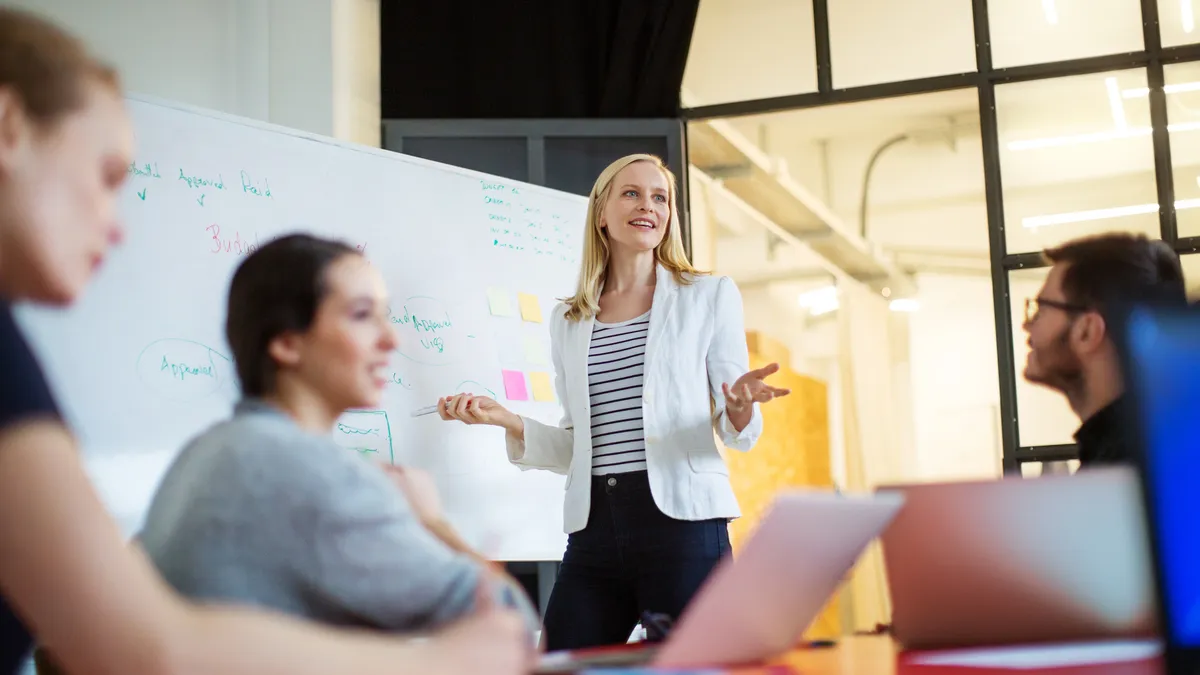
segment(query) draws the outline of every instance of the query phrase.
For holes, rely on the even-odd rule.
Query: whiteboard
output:
[[[223,330],[228,285],[237,264],[253,249],[280,234],[301,231],[339,238],[359,248],[382,271],[392,297],[391,318],[400,338],[381,409],[347,412],[334,433],[336,443],[364,457],[427,469],[435,475],[450,520],[482,553],[503,560],[559,560],[566,545],[562,527],[563,477],[546,471],[521,471],[507,462],[502,429],[446,423],[434,415],[412,418],[411,411],[434,404],[439,396],[466,391],[494,396],[517,413],[555,424],[563,413],[553,393],[547,320],[557,299],[574,293],[582,245],[586,198],[386,151],[347,144],[301,132],[142,97],[129,98],[138,149],[120,205],[128,235],[78,303],[66,310],[21,307],[17,316],[43,362],[70,424],[78,435],[89,472],[126,534],[136,533],[155,489],[172,459],[189,439],[230,414],[239,392]]]

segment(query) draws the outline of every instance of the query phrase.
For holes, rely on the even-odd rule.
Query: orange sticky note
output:
[[[527,322],[542,323],[542,314],[539,301],[536,296],[524,293],[519,293],[518,298],[522,318]]]
[[[531,372],[529,375],[534,400],[542,402],[551,402],[555,401],[555,397],[549,374],[545,372]]]

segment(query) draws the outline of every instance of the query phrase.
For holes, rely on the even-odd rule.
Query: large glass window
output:
[[[1146,89],[1146,75],[1143,68],[998,86],[996,92],[1007,245],[1008,253],[1034,252],[1074,238],[1106,231],[1121,230],[1160,235],[1148,98],[1135,94]]]
[[[841,88],[907,80],[972,71],[976,70],[974,31],[971,3],[961,0],[923,0],[919,2],[902,2],[895,0],[836,0],[828,3],[833,82],[835,87]]]
[[[1025,462],[1021,464],[1021,475],[1025,478],[1035,478],[1043,476],[1048,476],[1070,474],[1074,473],[1079,467],[1079,460],[1069,460],[1067,461],[1041,462]]]
[[[928,480],[993,477],[1000,474],[1002,453],[997,360],[977,90],[963,90],[721,120],[719,125],[696,121],[689,126],[689,156],[694,165],[692,203],[699,202],[716,235],[716,271],[732,276],[742,289],[748,329],[777,337],[813,373],[815,356],[826,354],[851,370],[884,363],[867,378],[873,385],[852,388],[856,409],[882,411],[860,419],[859,424],[890,425],[886,452],[902,478]],[[818,258],[808,247],[813,217],[853,237],[910,272],[917,294],[888,303],[850,291],[828,269],[854,261]],[[836,330],[842,320],[866,321],[866,316],[890,329],[870,340],[849,338]],[[750,146],[773,171],[760,174],[728,168],[743,164],[728,148]],[[776,179],[804,198],[807,210],[799,209],[775,183]],[[793,241],[779,240],[774,231],[799,232]]]
[[[1189,298],[1192,302],[1200,301],[1200,253],[1181,255],[1181,262],[1185,280],[1187,286]]]
[[[1159,23],[1161,34],[1161,42],[1164,47],[1175,46],[1200,42],[1200,34],[1197,30],[1196,21],[1196,12],[1200,7],[1196,0],[1158,0]]]
[[[1048,268],[1013,270],[1009,275],[1014,353],[1014,372],[1016,383],[1018,426],[1018,445],[1023,447],[1074,443],[1073,435],[1079,425],[1079,421],[1061,393],[1027,381],[1023,375],[1029,355],[1028,336],[1023,327],[1026,298],[1036,298],[1048,274]]]
[[[1003,0],[988,3],[993,63],[997,68],[1059,61],[1142,50],[1144,44],[1139,0]]]
[[[1200,236],[1200,64],[1190,63],[1164,65],[1165,95],[1167,105],[1178,232],[1179,236]],[[1146,95],[1144,89],[1132,92],[1143,99]]]
[[[1026,299],[1038,296],[1048,269],[1008,270],[1014,371],[998,372],[991,335],[975,334],[993,325],[977,90],[900,97],[720,120],[719,126],[740,136],[736,143],[714,142],[711,132],[692,133],[692,161],[710,171],[699,190],[719,227],[711,247],[722,271],[744,280],[758,297],[799,306],[805,333],[831,315],[848,316],[846,294],[828,274],[837,261],[789,252],[776,234],[745,235],[764,214],[778,226],[800,232],[797,247],[817,246],[812,221],[828,217],[910,271],[919,288],[904,310],[906,375],[911,392],[912,445],[922,478],[983,474],[1001,441],[997,380],[1015,383],[1018,447],[1070,445],[1080,422],[1061,393],[1024,379],[1029,350],[1023,325]],[[994,0],[986,4],[994,70],[1130,53],[1119,70],[1029,80],[1032,68],[995,87],[1006,254],[1032,254],[1081,237],[1115,231],[1161,237],[1147,71],[1144,34],[1140,0]],[[839,89],[923,79],[976,70],[971,0],[832,0],[827,2],[833,87]],[[810,0],[703,0],[696,44],[715,41],[704,31],[757,30],[766,38],[795,29],[801,39],[781,40],[767,56],[767,39],[744,39],[712,60],[748,59],[756,65],[720,80],[730,95],[712,95],[700,104],[816,90],[816,68]],[[1164,72],[1178,236],[1200,238],[1200,60],[1178,62],[1174,54]],[[1200,0],[1157,0],[1162,47],[1200,43],[1195,16]],[[748,174],[775,176],[821,208],[792,208],[787,191],[746,187]],[[735,196],[762,209],[739,219],[710,194],[740,185]],[[1200,252],[1181,258],[1192,301],[1200,301]],[[753,300],[758,322],[777,320],[767,301]],[[1044,65],[1045,72],[1080,72],[1088,66]],[[819,343],[843,356],[848,344],[830,345],[828,331]],[[701,59],[693,52],[688,78],[698,78]],[[994,434],[968,432],[986,427],[986,420],[995,420]],[[756,168],[729,154],[755,155]],[[1051,462],[1050,471],[1073,468],[1073,463]],[[1024,465],[1026,474],[1041,471],[1041,462]],[[958,445],[958,454],[936,449]],[[797,352],[813,348],[796,340]]]
[[[700,4],[690,46],[683,84],[684,106],[691,107],[812,92],[817,90],[817,78],[813,15],[811,0],[703,0]]]

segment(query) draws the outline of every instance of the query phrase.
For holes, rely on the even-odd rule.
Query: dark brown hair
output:
[[[0,88],[10,88],[19,96],[27,115],[35,122],[44,126],[52,125],[62,117],[83,107],[87,99],[87,84],[100,83],[116,89],[119,85],[117,71],[93,58],[81,41],[40,16],[9,8],[0,8]]]
[[[229,292],[226,325],[226,335],[244,396],[259,397],[274,392],[277,365],[268,351],[271,342],[285,333],[308,331],[315,317],[319,306],[327,293],[326,272],[332,264],[345,256],[361,254],[345,243],[296,233],[276,239],[255,250],[240,264],[233,277]]]
[[[1071,241],[1045,251],[1043,256],[1050,264],[1067,264],[1062,280],[1063,293],[1068,302],[1104,313],[1117,311],[1132,304],[1148,302],[1186,303],[1184,279],[1178,255],[1167,243],[1138,234],[1108,233]]]

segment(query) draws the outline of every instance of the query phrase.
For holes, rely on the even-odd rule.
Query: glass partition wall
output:
[[[731,188],[748,212],[781,231],[764,231],[761,243],[771,259],[744,271],[749,295],[784,282],[801,298],[825,292],[829,256],[848,255],[814,234],[812,220],[826,221],[870,251],[884,251],[916,280],[905,328],[907,385],[913,392],[915,462],[957,427],[979,444],[937,459],[976,474],[993,446],[1003,472],[1029,476],[1072,469],[1076,458],[1072,435],[1079,424],[1061,396],[1026,383],[1021,376],[1027,350],[1021,326],[1025,299],[1035,295],[1046,274],[1040,251],[1068,239],[1106,231],[1139,232],[1169,242],[1180,253],[1190,285],[1200,284],[1200,61],[1200,39],[1192,0],[701,0],[682,95],[693,179]],[[817,252],[811,261],[785,250],[793,238]],[[886,281],[871,288],[887,297],[895,284]],[[820,327],[819,313],[809,306],[807,325]],[[741,236],[738,245],[760,246],[753,237]]]

